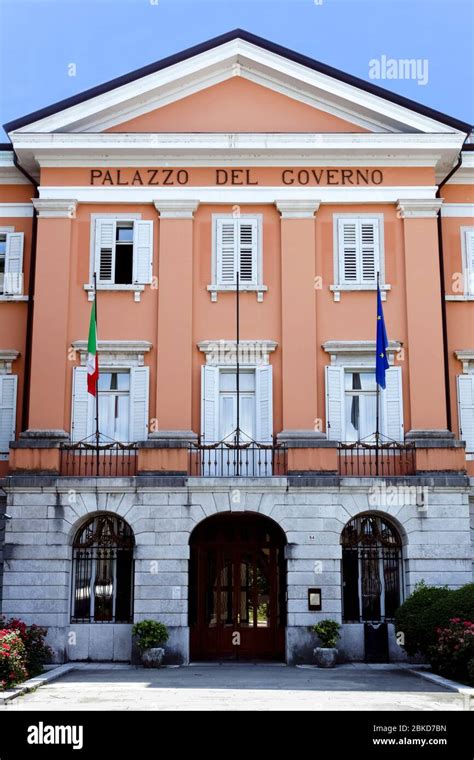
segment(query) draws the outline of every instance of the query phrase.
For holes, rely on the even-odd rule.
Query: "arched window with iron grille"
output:
[[[71,621],[82,623],[131,623],[133,614],[133,559],[134,539],[133,532],[128,524],[118,516],[109,514],[99,514],[88,521],[77,531],[73,544],[72,602]]]
[[[344,528],[341,539],[342,547],[343,613],[343,622],[376,622],[393,620],[395,612],[401,601],[402,580],[401,539],[395,527],[382,516],[362,514],[352,519]]]

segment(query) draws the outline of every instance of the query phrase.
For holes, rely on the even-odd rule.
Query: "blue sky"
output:
[[[0,120],[1,124],[234,28],[240,27],[470,123],[474,123],[474,3],[470,0],[44,0],[0,0]],[[383,57],[397,59],[419,59],[428,76],[425,84],[405,79],[369,79],[370,62]],[[69,76],[70,64],[75,64],[75,76]]]

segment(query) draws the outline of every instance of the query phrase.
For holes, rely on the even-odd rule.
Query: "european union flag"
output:
[[[387,355],[388,342],[384,319],[382,305],[381,294],[379,286],[377,284],[377,322],[376,345],[376,382],[381,388],[385,389],[386,385],[385,375],[386,371],[389,367],[389,363]]]

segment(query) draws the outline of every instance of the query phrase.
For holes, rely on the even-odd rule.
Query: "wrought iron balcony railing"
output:
[[[214,444],[189,444],[188,472],[190,476],[205,477],[260,477],[283,476],[287,474],[287,453],[285,445],[275,443],[264,444],[253,441],[235,443],[229,440],[225,440]]]
[[[338,443],[338,469],[339,475],[347,477],[383,477],[412,475],[416,472],[415,451],[414,443],[399,443],[394,441],[380,442],[378,446],[373,442]]]
[[[127,477],[137,475],[137,463],[138,443],[122,443],[114,441],[97,445],[95,441],[90,438],[76,443],[61,444],[60,467],[60,474],[66,476],[89,477]]]

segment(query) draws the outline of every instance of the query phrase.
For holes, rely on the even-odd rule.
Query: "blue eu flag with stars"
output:
[[[380,288],[377,283],[377,322],[376,345],[376,383],[384,390],[386,386],[386,379],[385,377],[386,371],[389,367],[389,363],[387,354],[388,342],[383,313]]]

